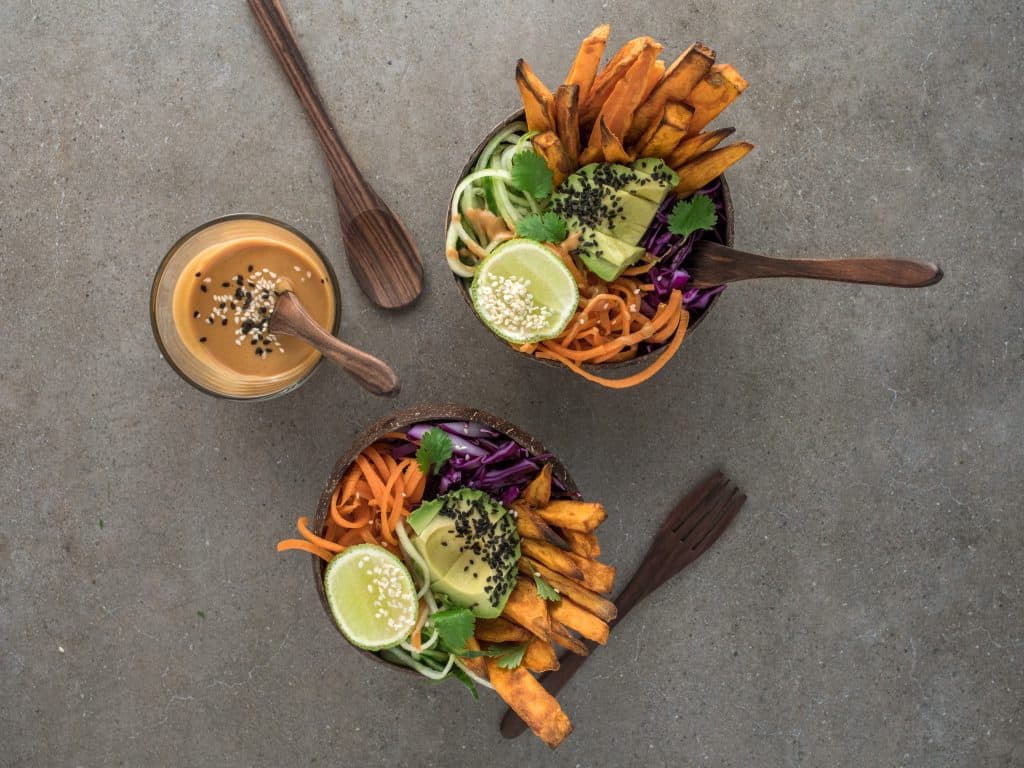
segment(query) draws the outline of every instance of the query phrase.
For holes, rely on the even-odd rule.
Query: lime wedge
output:
[[[579,295],[576,283],[570,271],[556,254],[537,241],[521,238],[510,240],[497,247],[477,268],[470,290],[475,310],[496,335],[512,343],[532,343],[558,336],[564,329],[577,309]]]
[[[415,587],[409,572],[400,559],[382,547],[370,544],[360,544],[348,548],[334,557],[327,566],[324,578],[324,585],[328,603],[337,625],[352,644],[367,650],[379,650],[397,645],[409,635],[417,622],[418,606]]]

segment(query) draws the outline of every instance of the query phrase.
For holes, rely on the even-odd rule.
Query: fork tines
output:
[[[667,516],[652,547],[659,556],[659,581],[667,580],[696,559],[711,546],[729,525],[746,500],[746,496],[721,472],[716,471],[688,494]]]

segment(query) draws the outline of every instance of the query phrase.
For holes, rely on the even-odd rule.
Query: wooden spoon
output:
[[[339,138],[297,43],[286,14],[279,0],[248,0],[251,9],[292,86],[309,115],[326,157],[336,196],[344,246],[351,270],[363,292],[375,303],[387,309],[407,306],[421,294],[423,285],[422,262],[417,248],[406,228],[361,174]]]
[[[943,271],[933,263],[907,260],[865,258],[833,260],[821,259],[778,259],[743,252],[714,242],[700,241],[695,245],[683,268],[691,275],[693,287],[705,288],[755,278],[790,277],[906,288],[926,287],[938,283],[943,277]]]
[[[399,380],[393,369],[384,362],[343,342],[323,329],[308,313],[285,279],[279,282],[279,292],[268,327],[269,333],[289,335],[300,338],[316,349],[325,357],[348,372],[365,389],[375,395],[391,397],[399,393]]]

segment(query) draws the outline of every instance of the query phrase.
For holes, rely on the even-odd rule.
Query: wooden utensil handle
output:
[[[286,288],[279,297],[270,322],[270,330],[274,333],[282,333],[300,338],[318,350],[325,357],[348,372],[367,391],[379,396],[395,396],[399,390],[399,380],[393,369],[381,360],[349,345],[327,332],[312,318],[290,288]]]
[[[286,14],[279,0],[248,0],[250,7],[275,55],[308,114],[327,159],[330,173],[339,192],[338,202],[344,225],[363,212],[383,207],[376,194],[364,179],[342,143],[331,120],[295,38]]]
[[[882,258],[824,259],[782,259],[747,253],[715,245],[713,249],[709,249],[707,257],[716,262],[716,274],[720,271],[727,273],[735,265],[736,275],[732,280],[724,279],[722,283],[745,279],[780,277],[803,278],[851,283],[910,288],[931,286],[943,278],[942,270],[933,263],[908,260]]]
[[[304,329],[297,329],[295,334],[318,349],[323,356],[350,373],[363,388],[376,395],[388,397],[397,395],[400,387],[397,375],[392,368],[378,358],[351,346],[331,335],[318,329]]]

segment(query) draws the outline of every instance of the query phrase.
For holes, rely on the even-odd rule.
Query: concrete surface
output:
[[[1022,288],[1022,18],[1014,2],[669,2],[369,3],[286,0],[303,46],[356,159],[410,227],[427,257],[428,290],[416,308],[395,315],[373,309],[347,277],[327,176],[311,130],[243,3],[0,2],[0,282],[4,287],[0,360],[0,764],[7,766],[623,766],[1024,766],[1024,519],[1024,344]],[[441,255],[440,217],[455,174],[480,134],[516,104],[513,61],[524,54],[546,80],[557,82],[581,36],[602,19],[614,23],[614,42],[651,32],[675,50],[700,37],[744,71],[752,86],[727,119],[759,147],[732,175],[739,246],[794,256],[892,254],[941,261],[946,281],[922,292],[785,282],[733,286],[675,363],[648,386],[618,394],[506,355],[459,301]],[[432,687],[370,665],[342,644],[318,607],[305,556],[275,554],[273,546],[314,503],[331,463],[363,425],[399,406],[450,398],[498,412],[550,442],[589,495],[607,502],[606,558],[630,574],[665,510],[687,487],[720,466],[751,496],[738,522],[709,555],[630,616],[561,698],[577,730],[556,754],[529,737],[506,743],[495,730],[503,708],[494,697],[475,703],[455,684]],[[158,355],[146,319],[149,282],[162,253],[181,233],[214,215],[259,210],[302,228],[327,250],[344,279],[344,335],[393,361],[406,385],[397,403],[372,399],[326,368],[298,393],[261,406],[215,401],[183,384]]]

